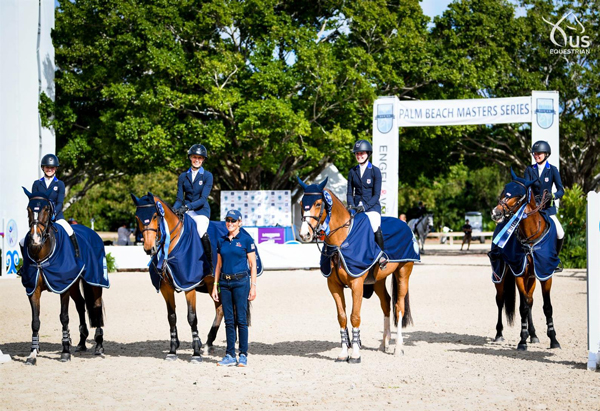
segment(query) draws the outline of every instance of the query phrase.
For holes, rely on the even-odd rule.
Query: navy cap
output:
[[[226,215],[226,218],[232,218],[236,220],[241,220],[242,218],[242,217],[241,213],[237,210],[229,210]]]

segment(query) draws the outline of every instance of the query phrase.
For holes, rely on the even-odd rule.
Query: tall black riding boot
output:
[[[557,239],[556,250],[557,248],[557,256],[559,256],[564,243],[564,237],[560,239]],[[564,270],[560,264],[555,270],[555,272],[561,272]]]
[[[208,234],[209,233],[205,233],[202,237],[201,240],[207,260],[211,269],[211,275],[214,275],[214,271],[215,267],[213,263],[212,248]]]
[[[75,253],[75,257],[78,258],[80,258],[80,251],[78,243],[75,232],[74,234],[70,236],[70,239],[73,245]]]
[[[384,241],[382,232],[380,226],[377,231],[375,233],[375,240],[377,244],[383,252],[384,250]],[[380,269],[383,270],[386,268],[388,262],[386,257],[384,253],[379,261]]]

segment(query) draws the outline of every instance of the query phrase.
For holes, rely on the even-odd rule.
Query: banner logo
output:
[[[553,107],[553,99],[541,98],[537,98],[535,111],[537,124],[543,129],[547,129],[551,127],[553,123],[555,111]]]
[[[10,248],[14,248],[16,245],[18,241],[18,230],[16,220],[10,219],[7,225],[7,236],[8,244]]]
[[[551,26],[550,39],[553,44],[559,48],[550,49],[550,54],[558,54],[562,55],[577,54],[590,54],[589,48],[591,44],[590,37],[584,34],[586,30],[575,14],[571,11],[561,17],[559,21],[555,23],[550,22],[542,17],[542,20]]]
[[[393,104],[378,104],[377,107],[377,114],[376,118],[377,124],[377,128],[380,133],[385,134],[389,132],[392,129],[394,116],[393,113]]]

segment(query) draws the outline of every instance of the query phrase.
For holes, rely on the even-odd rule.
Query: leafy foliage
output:
[[[586,232],[587,202],[585,194],[581,187],[576,184],[571,188],[565,189],[565,193],[560,203],[560,207],[558,211],[558,215],[565,232],[565,241],[560,256],[562,262],[565,268],[585,268],[587,265]]]
[[[106,254],[107,267],[107,271],[108,273],[112,273],[117,271],[115,259],[115,258],[110,252]]]

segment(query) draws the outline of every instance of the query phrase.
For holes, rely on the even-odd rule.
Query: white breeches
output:
[[[562,239],[564,236],[564,230],[556,215],[551,215],[550,218],[554,221],[557,231],[557,239]]]
[[[208,228],[209,224],[209,219],[207,216],[198,214],[193,210],[188,210],[186,213],[195,221],[199,237],[202,238],[203,236],[206,232]]]
[[[367,211],[369,212],[365,212],[365,213],[369,219],[371,225],[374,232],[376,232],[379,228],[381,224],[381,214],[375,211]]]

